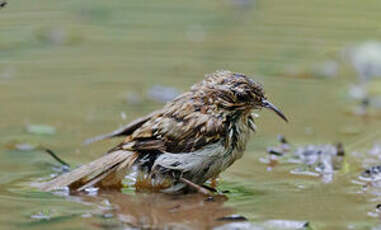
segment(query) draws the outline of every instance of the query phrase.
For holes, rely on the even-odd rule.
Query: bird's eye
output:
[[[241,93],[240,92],[236,94],[237,99],[240,101],[244,101],[248,99],[247,96],[247,94]]]

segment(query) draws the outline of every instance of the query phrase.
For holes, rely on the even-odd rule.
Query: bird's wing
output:
[[[92,138],[87,139],[83,142],[85,146],[86,145],[99,141],[110,138],[123,136],[127,136],[131,134],[137,129],[143,125],[146,122],[153,116],[157,113],[159,112],[157,111],[154,112],[148,115],[137,119],[124,126],[120,127],[119,129],[115,130],[110,133],[97,136]]]
[[[209,111],[204,106],[199,108],[192,102],[185,102],[180,105],[177,103],[167,105],[162,112],[156,114],[138,128],[130,135],[126,138],[124,142],[112,150],[113,151],[120,149],[142,152],[158,151],[165,152],[178,153],[191,152],[201,148],[211,143],[215,143],[224,136],[226,131],[225,118]]]

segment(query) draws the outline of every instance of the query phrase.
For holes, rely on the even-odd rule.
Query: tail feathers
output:
[[[41,189],[44,191],[50,191],[62,188],[68,186],[72,189],[76,189],[78,191],[84,190],[85,188],[98,184],[105,187],[112,187],[121,182],[124,177],[126,172],[133,164],[138,157],[138,153],[122,150],[117,150],[119,151],[112,152],[100,158],[78,168],[68,173],[62,175],[50,181],[37,185]]]

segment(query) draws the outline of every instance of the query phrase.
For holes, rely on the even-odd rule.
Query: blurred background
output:
[[[82,164],[98,157],[120,140],[107,141],[84,147],[81,143],[87,138],[108,132],[158,108],[203,78],[205,74],[221,69],[244,73],[263,83],[269,99],[286,113],[290,121],[287,125],[271,113],[264,111],[257,120],[258,132],[250,141],[246,155],[222,176],[221,185],[233,193],[222,206],[227,206],[249,219],[252,228],[258,222],[262,228],[285,228],[285,222],[266,225],[267,221],[284,220],[291,224],[307,221],[318,229],[369,229],[380,224],[376,206],[381,200],[378,193],[361,193],[362,186],[352,182],[366,167],[379,164],[381,115],[381,5],[380,1],[276,0],[161,1],[84,0],[80,1],[26,0],[9,0],[0,12],[0,175],[1,225],[6,229],[27,228],[34,229],[74,229],[83,228],[106,229],[110,221],[120,227],[118,218],[88,213],[96,207],[49,194],[31,190],[28,186],[29,182],[52,174],[55,162],[37,148],[42,145],[53,149],[63,158],[74,166]],[[319,178],[291,174],[292,165],[286,164],[271,170],[259,159],[267,156],[266,147],[277,144],[277,134],[282,134],[294,144],[333,144],[341,141],[347,150],[346,169],[338,172],[333,181],[324,184]],[[201,227],[210,228],[209,221],[195,216],[192,221],[207,223]],[[378,152],[370,157],[367,152],[378,147]]]

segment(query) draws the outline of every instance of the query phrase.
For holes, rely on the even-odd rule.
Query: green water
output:
[[[324,184],[319,178],[289,174],[294,165],[282,164],[271,171],[259,159],[266,156],[266,146],[277,144],[276,135],[281,133],[296,144],[313,144],[343,142],[349,152],[356,151],[363,152],[381,138],[379,118],[365,119],[347,114],[353,104],[345,98],[347,86],[356,79],[353,69],[339,61],[338,77],[333,79],[314,78],[307,74],[311,67],[326,60],[339,60],[339,52],[346,46],[380,37],[381,4],[377,1],[277,0],[259,1],[243,6],[227,1],[99,1],[9,0],[8,5],[0,11],[0,208],[0,229],[122,229],[127,218],[150,219],[153,227],[188,225],[200,230],[223,224],[214,220],[224,215],[239,214],[245,216],[255,225],[270,220],[293,220],[308,221],[314,229],[369,229],[380,224],[379,218],[369,216],[381,199],[367,192],[361,192],[361,186],[351,182],[362,172],[361,160],[349,153],[346,158],[347,169],[337,172],[332,183]],[[84,139],[112,130],[163,105],[151,99],[145,93],[154,85],[163,85],[185,91],[188,87],[216,69],[226,69],[246,73],[263,82],[269,98],[286,113],[290,121],[287,125],[271,113],[263,111],[258,121],[258,133],[252,137],[243,160],[238,161],[221,176],[220,186],[231,191],[228,201],[206,202],[198,196],[175,198],[146,194],[101,194],[97,197],[64,197],[37,191],[27,186],[30,182],[49,175],[53,172],[54,161],[41,151],[9,150],[9,143],[24,142],[43,145],[53,149],[64,159],[75,166],[99,157],[119,140],[106,141],[87,146],[80,145]],[[32,124],[42,124],[56,127],[54,135],[39,135],[27,132],[26,127]],[[303,78],[290,76],[295,69]],[[38,219],[40,215],[51,219]],[[110,206],[117,209],[109,211]]]

